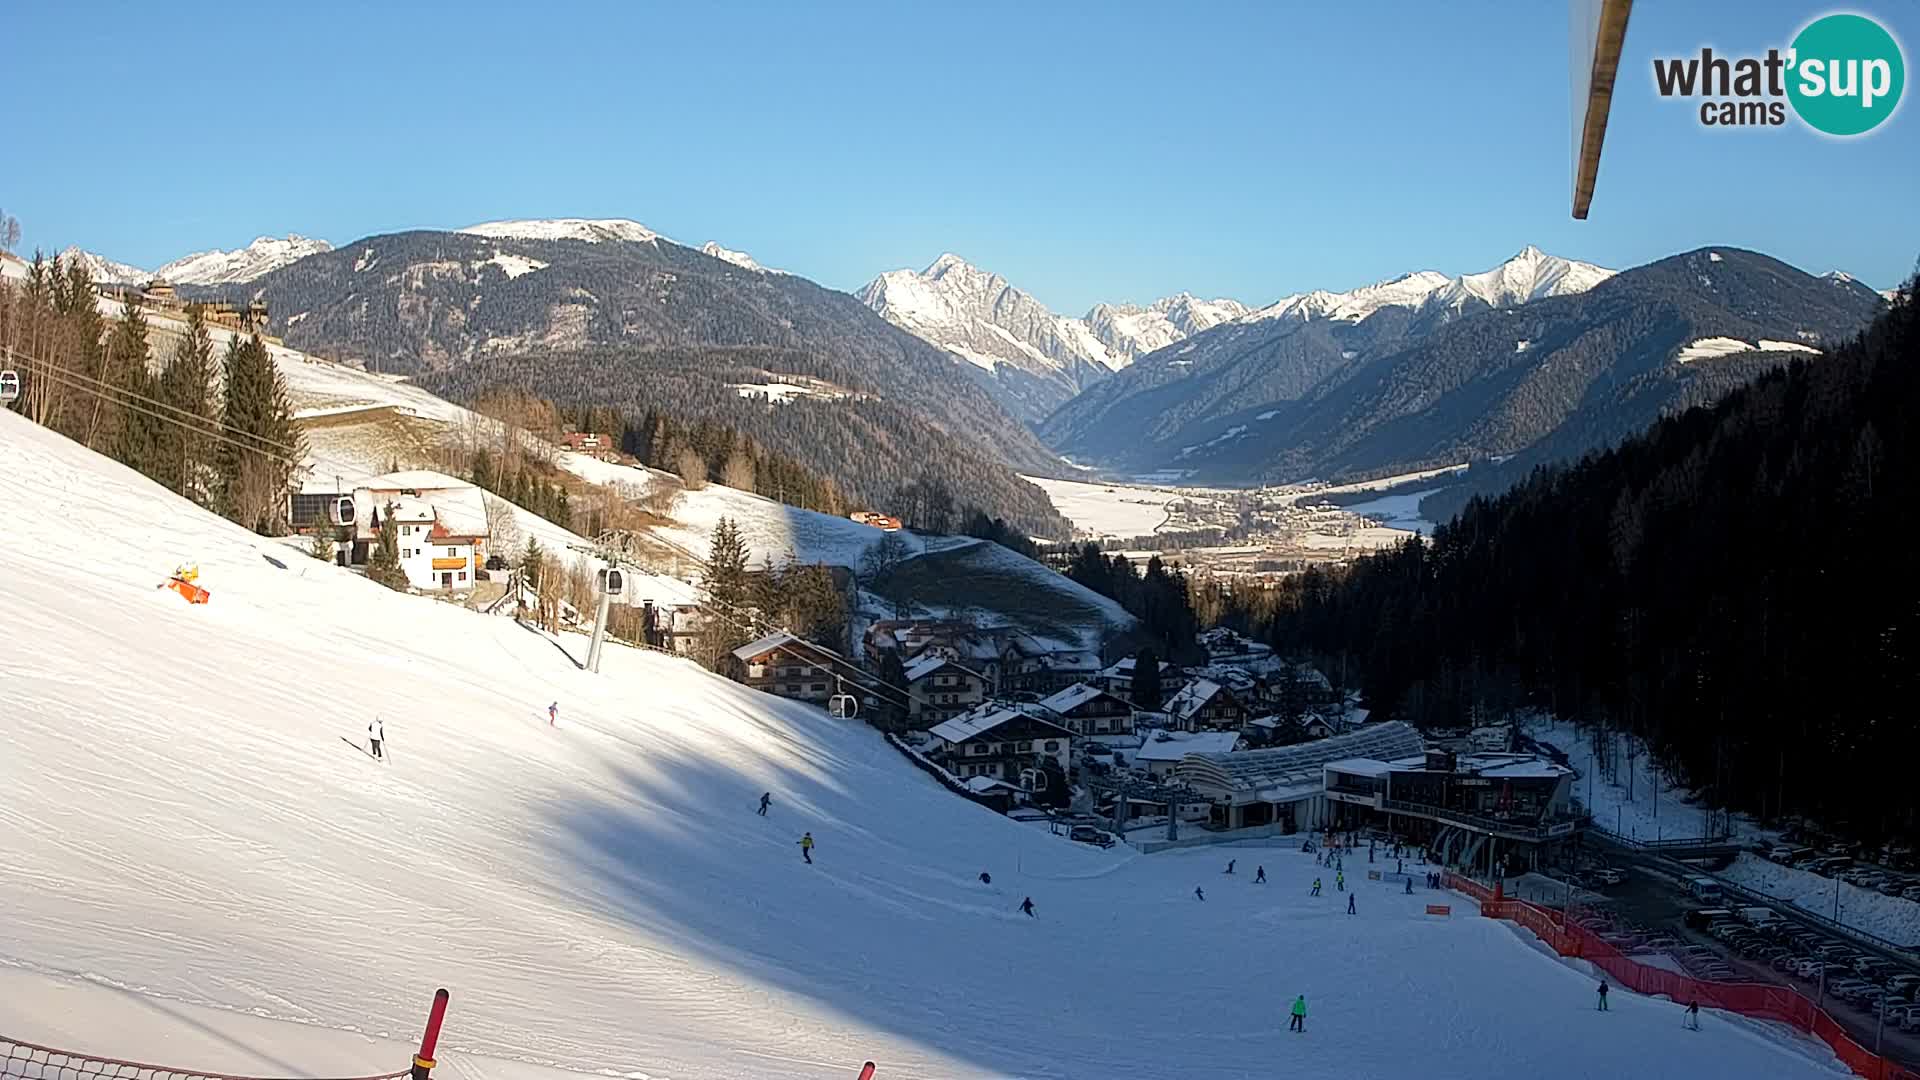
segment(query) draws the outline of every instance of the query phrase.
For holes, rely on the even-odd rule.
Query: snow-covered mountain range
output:
[[[699,248],[702,253],[746,269],[763,273],[786,274],[789,272],[763,266],[747,252],[727,248],[714,241],[708,241]]]
[[[127,284],[149,280],[153,274],[140,268],[113,260],[101,255],[74,247],[69,247],[59,253],[57,257],[66,262],[77,261],[84,265],[95,282],[109,284]]]
[[[1289,295],[1255,311],[1234,299],[1201,299],[1184,292],[1143,305],[1099,303],[1081,318],[1058,315],[1002,277],[947,252],[922,271],[896,270],[880,275],[855,294],[884,318],[981,369],[990,385],[1016,413],[1032,423],[1088,387],[1144,356],[1225,324],[1299,323],[1324,319],[1357,322],[1386,307],[1422,310],[1441,321],[1469,310],[1509,307],[1541,298],[1584,292],[1613,274],[1608,269],[1547,254],[1530,245],[1510,259],[1485,272],[1452,276],[1426,269],[1344,292],[1321,290]]]
[[[309,255],[332,250],[332,245],[322,240],[291,234],[283,238],[260,236],[243,248],[230,251],[213,250],[193,254],[164,265],[156,271],[156,275],[178,284],[212,284],[248,282]]]
[[[74,247],[61,251],[61,257],[83,261],[96,282],[111,284],[143,283],[158,278],[177,284],[209,285],[247,282],[313,254],[333,250],[327,241],[291,234],[284,238],[260,236],[245,247],[229,251],[211,250],[195,253],[165,264],[155,270],[147,270]]]
[[[591,243],[614,241],[653,243],[666,238],[638,222],[626,219],[540,219],[506,220],[476,224],[456,231],[463,233],[499,238],[542,240],[579,240]]]
[[[882,273],[855,294],[882,317],[978,368],[983,379],[1016,414],[1032,423],[1085,388],[1131,363],[1138,356],[1245,313],[1245,306],[1231,299],[1203,300],[1184,293],[1145,306],[1100,304],[1082,318],[1060,316],[998,274],[972,265],[958,255],[946,252],[921,272],[904,269]]]
[[[1615,274],[1614,270],[1550,255],[1529,244],[1508,260],[1485,272],[1450,277],[1434,270],[1422,270],[1344,292],[1315,291],[1288,296],[1246,315],[1242,321],[1250,323],[1280,319],[1303,321],[1325,318],[1356,322],[1385,307],[1428,308],[1457,311],[1470,307],[1508,307],[1551,296],[1569,295],[1584,292]]]

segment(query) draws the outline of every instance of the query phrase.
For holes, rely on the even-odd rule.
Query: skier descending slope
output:
[[[371,755],[378,760],[385,761],[383,750],[384,734],[383,722],[380,717],[376,716],[368,725]]]
[[[759,800],[759,806],[757,812],[759,816],[767,816],[770,803],[770,791],[762,794]]]
[[[1201,901],[1205,901],[1205,897],[1201,887],[1197,886],[1194,892],[1197,898]]]
[[[550,704],[548,708],[550,726],[555,726],[557,723],[557,701]]]
[[[1024,899],[1019,909],[1031,918],[1036,917],[1034,913],[1034,906],[1030,896]]]
[[[812,865],[811,854],[815,842],[809,831],[804,834],[802,838],[798,843],[802,850],[804,860],[808,865]]]
[[[1291,1016],[1289,1030],[1304,1033],[1304,1022],[1307,1014],[1304,995],[1298,995],[1291,1007]]]

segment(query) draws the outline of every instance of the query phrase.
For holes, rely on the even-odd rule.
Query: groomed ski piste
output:
[[[234,527],[17,415],[0,412],[0,496],[9,510],[0,549],[0,1034],[91,1053],[262,1076],[354,1075],[402,1069],[434,988],[453,991],[437,1075],[494,1080],[597,1074],[644,1080],[852,1077],[867,1058],[895,1078],[1472,1078],[1494,1075],[1611,1080],[1638,1076],[1828,1078],[1841,1075],[1825,1047],[1716,1014],[1683,1031],[1679,1005],[1615,992],[1610,1013],[1594,1010],[1594,981],[1453,896],[1449,919],[1423,913],[1436,894],[1401,895],[1347,861],[1358,914],[1310,855],[1276,849],[1192,850],[1146,856],[1074,845],[951,796],[868,729],[713,678],[683,660],[609,646],[599,676],[576,667],[586,644],[385,589]],[[156,584],[191,558],[212,602],[192,607]],[[361,750],[373,715],[383,716],[391,761],[380,765]],[[1294,995],[1308,997],[1306,1033],[1286,1031]],[[819,843],[809,867],[795,844],[809,830]]]

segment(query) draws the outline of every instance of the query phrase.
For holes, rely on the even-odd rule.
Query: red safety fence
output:
[[[1477,881],[1447,872],[1444,884],[1477,899],[1484,916],[1512,921],[1530,931],[1561,955],[1591,962],[1618,985],[1644,995],[1663,995],[1677,1003],[1697,1002],[1703,1007],[1723,1010],[1758,1019],[1787,1024],[1821,1039],[1854,1074],[1874,1080],[1920,1080],[1920,1073],[1874,1053],[1851,1036],[1848,1031],[1814,1001],[1793,987],[1764,983],[1726,983],[1699,979],[1682,973],[1639,963],[1586,927],[1565,920],[1563,915],[1520,900],[1494,898],[1493,891]]]

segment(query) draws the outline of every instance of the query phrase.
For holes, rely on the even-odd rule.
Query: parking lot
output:
[[[1690,895],[1679,879],[1638,864],[1614,862],[1628,874],[1622,884],[1574,891],[1569,917],[1595,931],[1636,960],[1708,980],[1727,982],[1769,982],[1792,987],[1817,1001],[1863,1045],[1872,1050],[1876,1042],[1876,1004],[1886,1002],[1886,1025],[1879,1038],[1882,1053],[1912,1068],[1920,1064],[1920,972],[1867,952],[1853,944],[1789,919],[1722,917],[1712,923],[1688,913],[1709,910],[1737,911],[1737,902],[1704,902]],[[1567,903],[1566,886],[1534,876],[1532,884],[1521,884],[1517,892],[1549,907]]]

